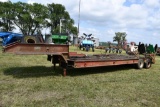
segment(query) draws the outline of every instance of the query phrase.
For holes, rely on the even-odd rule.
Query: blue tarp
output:
[[[19,40],[21,40],[21,39],[23,35],[21,34],[9,32],[0,32],[0,39],[1,37],[3,41],[2,42],[3,47],[4,46]]]

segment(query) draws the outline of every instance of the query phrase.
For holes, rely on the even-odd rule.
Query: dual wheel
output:
[[[150,59],[146,59],[145,63],[143,59],[139,59],[137,66],[138,69],[142,69],[143,67],[147,69],[149,69],[151,66],[151,60]]]

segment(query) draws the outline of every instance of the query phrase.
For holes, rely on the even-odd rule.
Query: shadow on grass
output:
[[[117,66],[111,66],[99,67],[85,68],[71,69],[67,69],[67,75],[72,76],[79,76],[83,75],[96,74],[102,73],[113,72],[117,72],[121,70],[121,71],[124,70],[135,69],[135,66],[133,65],[121,65]]]
[[[15,78],[23,78],[38,77],[52,76],[56,76],[60,75],[60,71],[62,71],[62,69],[58,67],[54,70],[53,66],[49,67],[41,66],[34,66],[30,67],[17,67],[7,68],[4,72],[5,75],[11,75]]]
[[[15,78],[24,78],[37,77],[54,76],[62,76],[63,74],[63,69],[59,67],[56,67],[55,71],[53,68],[53,65],[52,67],[38,66],[33,66],[31,67],[17,67],[7,68],[4,72],[5,75],[11,75]],[[135,68],[132,66],[134,65],[120,65],[122,66],[117,66],[101,67],[85,68],[73,69],[75,68],[71,69],[72,68],[68,69],[67,70],[67,76],[79,76],[93,74],[104,73],[111,72],[115,72],[121,70],[127,70]]]

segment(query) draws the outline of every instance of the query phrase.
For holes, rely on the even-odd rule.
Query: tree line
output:
[[[18,27],[22,33],[22,34],[27,35],[32,35],[36,33],[41,33],[42,29],[45,28],[50,28],[50,32],[51,34],[55,33],[59,33],[60,25],[60,19],[64,19],[65,20],[61,20],[63,24],[62,29],[61,28],[62,33],[67,33],[77,35],[77,27],[74,26],[74,21],[70,16],[63,5],[59,4],[51,3],[53,4],[47,4],[46,6],[38,3],[28,4],[29,3],[19,2],[13,3],[10,1],[6,2],[0,2],[0,31],[12,31]]]

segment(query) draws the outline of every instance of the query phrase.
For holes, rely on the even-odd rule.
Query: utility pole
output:
[[[66,19],[60,19],[60,33],[61,35],[61,30],[62,22],[61,21]]]
[[[61,33],[61,25],[62,27],[61,20],[63,19],[60,19],[60,35]]]
[[[80,8],[81,0],[79,0],[79,9],[78,22],[78,37],[79,35],[79,30],[80,18]]]

